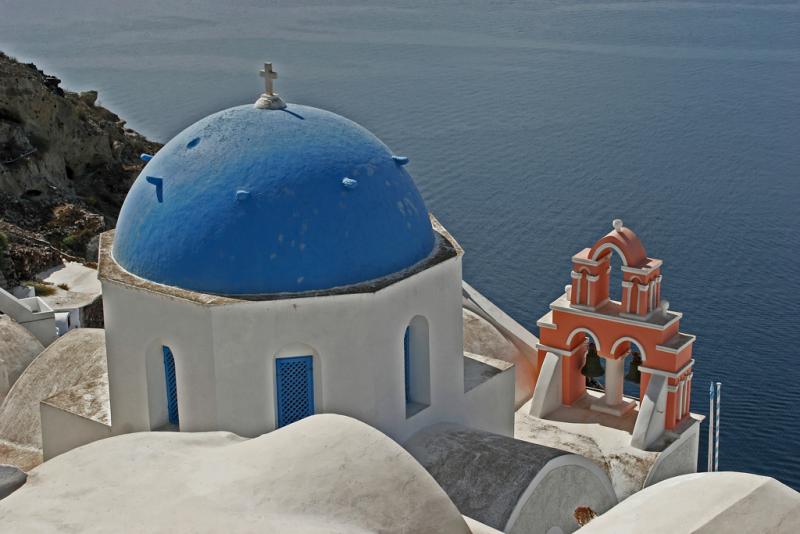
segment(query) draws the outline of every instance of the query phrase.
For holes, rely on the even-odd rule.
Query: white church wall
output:
[[[645,394],[640,403],[639,411],[631,438],[631,446],[645,450],[663,435],[665,427],[666,402],[668,381],[663,375],[654,375],[650,378]]]
[[[547,352],[537,379],[536,386],[530,405],[530,414],[539,418],[544,418],[561,406],[562,392],[562,362],[561,358],[551,352]]]
[[[464,394],[462,413],[460,423],[468,427],[507,436],[513,437],[514,429],[515,381],[516,366],[510,366]]]
[[[317,413],[327,412],[347,414],[375,426],[396,439],[402,440],[420,428],[444,418],[456,419],[462,410],[463,386],[461,294],[461,265],[457,256],[376,292],[226,305],[213,307],[213,340],[216,357],[217,396],[220,427],[247,436],[254,436],[273,429],[276,425],[274,356],[301,356],[313,351],[315,382],[315,407]],[[424,317],[428,324],[430,360],[430,406],[407,419],[405,409],[403,339],[406,328],[415,316]]]
[[[163,428],[168,424],[166,391],[162,346],[169,347],[174,357],[181,431],[226,430],[252,438],[277,427],[275,360],[280,357],[313,356],[315,413],[342,413],[369,423],[401,442],[424,426],[447,420],[509,435],[513,421],[513,371],[470,395],[471,399],[484,398],[481,402],[465,400],[464,385],[461,256],[456,256],[374,292],[264,301],[238,301],[208,304],[103,280],[113,434]],[[412,377],[411,398],[423,405],[407,412],[404,367],[404,333],[413,322],[411,344],[412,358],[424,353],[424,338],[428,339],[428,375]]]
[[[459,421],[464,409],[463,330],[461,286],[461,257],[456,257],[424,271],[400,284],[391,286],[379,294],[380,310],[384,315],[381,323],[386,325],[382,338],[376,341],[377,346],[392,347],[387,361],[394,369],[393,373],[378,373],[377,398],[381,401],[380,414],[391,414],[391,420],[385,421],[386,432],[401,443],[425,426],[442,421]],[[414,321],[416,316],[423,316],[428,324],[430,384],[430,406],[406,418],[404,374],[403,339],[406,327]],[[392,395],[381,396],[381,390],[392,391]],[[413,352],[415,339],[412,332],[411,347]]]
[[[166,424],[165,412],[166,387],[163,377],[162,345],[170,347],[175,359],[180,420],[180,429],[190,431],[209,430],[217,428],[215,395],[214,364],[210,313],[208,308],[197,304],[104,281],[103,286],[106,337],[113,430],[114,434],[156,429]]]
[[[580,507],[588,507],[598,514],[603,514],[619,502],[607,474],[592,461],[584,457],[568,454],[551,460],[544,466],[521,496],[503,531],[510,534],[549,534],[553,532],[570,533],[580,529],[575,519],[575,511]]]
[[[650,470],[644,484],[645,488],[666,479],[685,474],[697,472],[697,466],[699,446],[699,437],[702,420],[699,416],[692,416],[689,429],[683,432],[678,439],[669,445],[665,450],[661,452]]]
[[[54,313],[44,300],[38,297],[30,297],[20,299],[0,288],[0,311],[27,329],[46,347],[57,337],[57,332]]]
[[[40,408],[43,460],[46,461],[58,455],[78,447],[111,436],[111,427],[100,422],[65,411],[41,401]]]

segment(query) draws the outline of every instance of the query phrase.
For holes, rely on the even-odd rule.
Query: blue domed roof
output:
[[[434,237],[426,206],[404,166],[406,159],[394,157],[389,149],[366,129],[338,115],[314,108],[290,104],[285,110],[266,110],[247,105],[225,110],[202,119],[174,137],[148,162],[128,193],[118,220],[113,252],[116,261],[128,271],[150,281],[201,292],[228,295],[249,295],[320,290],[362,282],[400,271],[426,258],[433,249]]]

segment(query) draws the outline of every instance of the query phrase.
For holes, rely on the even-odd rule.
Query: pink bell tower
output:
[[[539,380],[546,359],[550,357],[561,378],[557,389],[560,404],[569,406],[587,397],[586,378],[581,372],[586,360],[587,350],[591,341],[599,357],[605,359],[605,391],[601,398],[591,400],[591,410],[621,416],[634,409],[648,410],[648,421],[640,423],[649,427],[639,441],[642,448],[657,435],[674,428],[689,415],[693,364],[692,349],[695,336],[680,332],[681,313],[670,310],[667,301],[662,299],[662,260],[648,257],[640,239],[618,219],[613,221],[613,229],[590,247],[582,250],[572,257],[571,284],[566,286],[564,294],[551,303],[549,312],[537,322],[540,330],[538,353],[536,389],[552,387],[552,376]],[[640,403],[623,396],[624,360],[631,355],[634,345],[641,357]],[[611,258],[616,253],[622,262],[622,289],[620,302],[609,299]]]

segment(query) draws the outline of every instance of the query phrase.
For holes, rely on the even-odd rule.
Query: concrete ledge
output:
[[[0,312],[4,313],[31,332],[44,346],[48,346],[57,336],[55,320],[55,312],[49,307],[45,301],[38,297],[31,297],[20,299],[0,288]]]
[[[467,524],[472,534],[502,534],[500,531],[471,518],[467,516],[462,516]]]
[[[468,422],[472,427],[506,436],[513,436],[514,422],[514,397],[515,369],[513,363],[468,353],[464,353],[465,388],[463,407],[462,422]]]
[[[559,357],[549,351],[545,357],[544,361],[539,374],[533,396],[530,405],[529,413],[535,417],[541,418],[545,417],[560,407],[562,395],[562,380],[561,361]]]
[[[514,367],[513,363],[502,360],[468,352],[464,352],[464,391],[465,393],[479,386],[497,375]]]
[[[677,430],[679,434],[678,438],[659,454],[644,483],[645,488],[666,479],[680,475],[693,473],[697,471],[700,427],[705,417],[691,413],[679,426]]]
[[[76,448],[111,436],[111,426],[86,417],[81,416],[42,402],[40,406],[40,413],[44,462],[54,457]]]
[[[538,338],[466,282],[462,280],[462,289],[464,301],[464,307],[488,321],[523,351],[534,353]]]
[[[636,407],[636,402],[634,401],[623,399],[621,403],[614,405],[607,405],[605,395],[599,399],[593,402],[590,407],[591,410],[615,416],[620,417],[632,410]]]
[[[0,500],[1,500],[12,493],[25,484],[27,480],[27,474],[17,467],[9,465],[0,465]]]
[[[665,426],[666,398],[667,379],[661,375],[652,375],[644,397],[641,401],[638,415],[631,439],[631,446],[645,450],[658,440],[664,432]]]

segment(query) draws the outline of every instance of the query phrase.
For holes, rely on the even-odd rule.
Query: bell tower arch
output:
[[[536,323],[540,328],[538,372],[547,358],[558,358],[561,401],[563,405],[588,404],[592,410],[621,417],[630,411],[640,409],[640,400],[625,397],[622,388],[625,378],[639,383],[640,399],[664,398],[666,408],[640,424],[658,427],[636,435],[648,435],[651,442],[667,430],[672,429],[688,416],[693,362],[692,347],[695,336],[679,332],[679,324],[682,314],[669,309],[669,303],[661,297],[662,261],[648,256],[639,237],[620,220],[615,219],[610,232],[572,257],[571,283],[565,287],[565,293],[550,305],[550,311]],[[622,282],[621,300],[610,300],[611,258],[615,253],[621,260]],[[598,377],[601,360],[606,391],[588,396],[586,387],[587,377]],[[632,370],[625,373],[625,357],[631,357]],[[540,386],[538,376],[534,398]],[[647,447],[640,440],[636,446]]]

